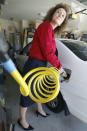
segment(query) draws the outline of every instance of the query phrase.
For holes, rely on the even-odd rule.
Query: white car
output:
[[[71,70],[71,74],[70,79],[66,82],[61,83],[61,92],[66,102],[70,112],[77,117],[87,123],[87,43],[82,42],[80,41],[72,40],[68,40],[64,39],[66,40],[61,40],[61,42],[58,40],[56,40],[58,52],[59,52],[59,58],[64,68],[67,68]]]
[[[63,67],[67,70],[68,73],[70,73],[70,77],[69,80],[65,81],[62,80],[61,85],[61,92],[56,99],[48,103],[47,104],[48,108],[55,112],[61,112],[59,111],[63,110],[64,105],[65,101],[70,112],[71,113],[78,118],[83,121],[87,123],[87,43],[81,41],[68,39],[56,39],[56,44],[58,51],[58,56],[61,62]],[[20,63],[20,59],[23,60],[20,55],[18,58],[18,63]],[[19,64],[22,65],[24,64]]]

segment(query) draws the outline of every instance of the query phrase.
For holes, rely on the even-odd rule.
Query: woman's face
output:
[[[66,17],[66,11],[62,8],[60,8],[56,10],[53,16],[52,21],[53,22],[58,26],[60,26],[62,24]]]

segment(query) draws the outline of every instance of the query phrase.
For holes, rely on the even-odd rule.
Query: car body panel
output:
[[[61,83],[61,91],[64,98],[66,102],[71,113],[80,119],[87,123],[87,61],[84,61],[79,58],[69,49],[61,42],[58,40],[56,40],[57,47],[60,61],[61,61],[63,67],[66,68],[70,69],[72,73],[71,72],[71,76],[69,80],[69,81]]]

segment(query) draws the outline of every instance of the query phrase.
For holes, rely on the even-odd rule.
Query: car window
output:
[[[65,40],[61,40],[62,43],[66,46],[77,56],[82,60],[87,61],[87,43],[83,42],[77,42],[79,41],[75,42],[77,41],[73,42]]]
[[[87,34],[83,34],[82,37],[83,38],[87,38]]]
[[[81,38],[81,40],[87,42],[87,34],[83,34]]]

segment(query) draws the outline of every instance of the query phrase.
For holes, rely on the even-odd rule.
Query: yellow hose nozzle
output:
[[[20,74],[16,69],[15,71],[11,72],[11,76],[15,79],[20,86],[20,91],[22,95],[27,96],[29,95],[29,90],[28,86]]]

